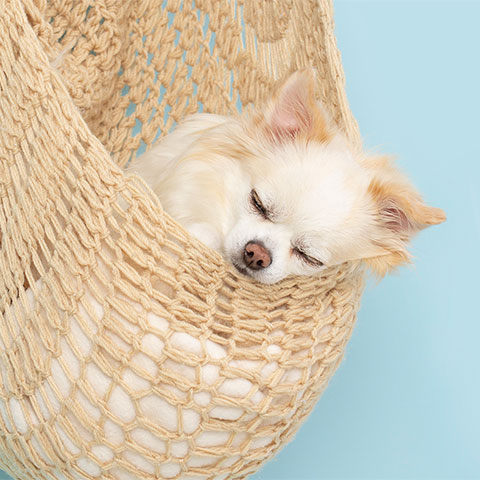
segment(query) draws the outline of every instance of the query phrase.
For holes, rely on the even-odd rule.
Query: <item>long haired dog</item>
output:
[[[314,96],[314,76],[312,70],[302,70],[293,74],[275,91],[264,109],[237,117],[226,117],[210,114],[196,114],[188,118],[169,135],[160,140],[150,151],[133,161],[128,170],[143,177],[159,197],[166,211],[189,231],[210,247],[216,249],[240,271],[263,283],[274,283],[289,275],[315,275],[327,267],[351,260],[364,260],[379,276],[408,261],[407,241],[423,227],[443,222],[446,214],[440,209],[427,206],[405,176],[401,174],[387,158],[367,156],[351,148],[342,134],[332,123]]]

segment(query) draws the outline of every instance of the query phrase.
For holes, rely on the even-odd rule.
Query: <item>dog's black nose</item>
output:
[[[249,268],[253,270],[258,270],[266,268],[271,264],[271,253],[264,245],[259,242],[251,241],[246,244],[244,250],[244,259],[245,265]]]

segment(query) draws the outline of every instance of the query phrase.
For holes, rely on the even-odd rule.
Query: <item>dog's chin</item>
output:
[[[262,270],[253,270],[245,266],[242,262],[236,261],[232,261],[230,260],[238,272],[260,283],[267,284],[272,284],[276,283],[284,278],[283,276],[279,278],[275,277],[275,278],[269,275],[265,275],[266,272]]]
[[[251,276],[248,270],[245,266],[242,266],[236,263],[233,263],[233,264],[237,271],[246,276]]]

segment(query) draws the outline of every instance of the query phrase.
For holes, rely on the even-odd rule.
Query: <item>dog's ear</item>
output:
[[[387,179],[380,176],[374,177],[369,186],[368,192],[372,199],[375,211],[374,216],[375,232],[373,240],[375,245],[382,253],[378,256],[364,260],[369,267],[381,277],[399,265],[409,262],[410,255],[407,249],[407,244],[411,237],[424,228],[441,223],[446,220],[445,212],[438,208],[427,206],[419,194],[410,184],[406,178],[398,174],[396,178],[389,175]]]
[[[322,142],[327,141],[331,136],[328,116],[319,106],[315,96],[315,74],[313,69],[304,69],[296,72],[289,76],[285,82],[278,88],[270,99],[266,109],[263,113],[262,121],[265,133],[277,141],[287,141],[300,136],[310,137]]]

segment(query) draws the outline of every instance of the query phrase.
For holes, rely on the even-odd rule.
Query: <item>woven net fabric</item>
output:
[[[271,286],[259,285],[242,277],[216,254],[191,237],[164,212],[156,197],[138,178],[124,176],[122,169],[139,149],[146,148],[191,111],[230,113],[262,102],[275,81],[295,69],[311,64],[318,72],[318,94],[351,141],[358,144],[358,130],[345,101],[343,75],[333,33],[332,7],[328,1],[210,0],[6,0],[0,3],[0,468],[19,479],[210,479],[243,478],[256,470],[292,437],[337,368],[352,330],[362,288],[362,271],[353,263],[330,269],[320,278],[290,278]]]

